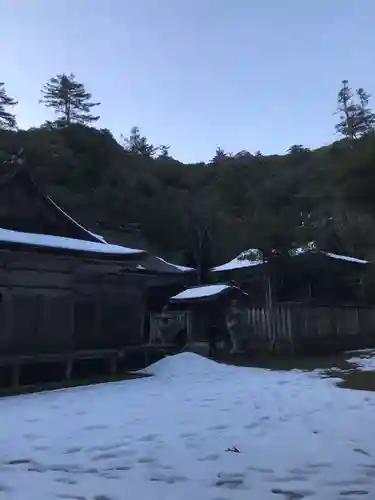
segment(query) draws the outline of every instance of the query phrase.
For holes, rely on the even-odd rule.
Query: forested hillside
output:
[[[28,130],[16,129],[16,116],[10,113],[17,102],[6,94],[4,85],[0,84],[0,162],[23,149],[23,155],[35,178],[51,196],[67,211],[94,230],[100,231],[98,222],[114,228],[130,222],[139,222],[146,237],[160,254],[181,264],[196,265],[197,256],[207,265],[222,263],[247,248],[283,248],[315,239],[323,249],[367,258],[375,257],[375,151],[374,116],[368,106],[369,97],[361,88],[353,96],[345,81],[337,97],[340,114],[338,128],[341,138],[330,146],[312,151],[300,145],[295,145],[283,156],[264,156],[259,152],[253,154],[247,151],[229,154],[218,148],[210,163],[184,164],[169,156],[168,146],[152,146],[135,126],[127,138],[116,141],[109,130],[93,128],[97,116],[91,115],[91,108],[98,105],[72,75],[59,75],[43,87],[43,102],[56,111],[56,120]]]

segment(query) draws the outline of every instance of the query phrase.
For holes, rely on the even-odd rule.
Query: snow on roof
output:
[[[91,235],[99,240],[103,243],[106,244],[108,243],[103,236],[100,235],[92,232],[90,231],[88,231]]]
[[[260,251],[256,249],[251,249],[243,252],[229,262],[211,269],[212,272],[228,271],[237,269],[253,267],[265,263],[265,262],[261,257]],[[323,251],[317,252],[323,254],[330,258],[360,264],[369,264],[369,261],[347,256],[340,255]],[[293,257],[309,253],[317,253],[311,243],[305,247],[294,248],[289,251],[289,255]],[[255,256],[252,260],[251,256]]]
[[[353,257],[345,256],[327,252],[322,252],[322,253],[331,258],[334,259],[342,260],[355,263],[362,264],[369,264],[369,261],[360,259]]]
[[[261,257],[259,249],[250,249],[243,252],[236,257],[232,260],[222,265],[212,268],[211,271],[214,272],[227,271],[237,269],[252,267],[257,266],[264,263]]]
[[[225,290],[231,288],[231,285],[219,284],[214,285],[209,285],[191,288],[187,289],[172,297],[170,300],[184,300],[200,298],[216,295],[221,293]]]
[[[32,233],[27,233],[0,228],[0,243],[5,242],[17,243],[37,246],[59,248],[77,251],[83,251],[106,254],[110,254],[127,255],[143,253],[142,250],[135,249],[104,243],[75,239],[57,236]]]
[[[159,260],[163,262],[168,265],[178,269],[179,271],[184,272],[194,271],[196,269],[189,267],[183,266],[171,263],[160,257],[155,257]]]

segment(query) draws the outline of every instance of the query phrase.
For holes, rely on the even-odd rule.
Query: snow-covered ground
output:
[[[348,359],[348,362],[354,364],[358,370],[365,371],[375,371],[375,349],[361,349],[363,350],[354,351],[349,354],[355,354],[355,356]]]
[[[297,500],[301,498],[328,500],[375,497],[375,393],[347,390],[336,387],[331,379],[321,380],[316,374],[299,372],[274,372],[256,368],[231,367],[213,362],[194,354],[185,353],[160,361],[147,369],[155,377],[0,399],[0,499],[24,500],[83,499],[198,500]]]

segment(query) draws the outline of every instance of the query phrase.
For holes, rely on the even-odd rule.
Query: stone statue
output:
[[[231,341],[232,347],[230,351],[231,354],[237,353],[241,351],[241,335],[242,331],[241,326],[241,310],[238,304],[237,300],[233,299],[231,302],[226,312],[226,324],[229,335]]]

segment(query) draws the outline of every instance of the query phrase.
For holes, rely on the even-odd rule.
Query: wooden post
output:
[[[66,361],[65,374],[65,378],[66,380],[70,380],[72,375],[73,363],[73,358],[68,358]]]
[[[359,312],[359,309],[360,308],[356,307],[356,320],[357,332],[360,336],[361,333],[360,322]]]
[[[110,369],[111,375],[116,375],[117,373],[117,353],[113,355],[110,355],[109,359],[110,363]]]
[[[101,342],[102,329],[101,314],[101,293],[102,292],[98,291],[95,296],[95,333],[96,339],[95,337],[95,342],[100,344]]]
[[[293,355],[295,352],[294,337],[292,325],[293,325],[292,318],[291,319],[292,313],[292,309],[289,305],[287,306],[286,307],[286,312],[287,332],[287,336],[288,336],[291,353]]]
[[[150,357],[149,354],[149,350],[147,349],[145,349],[144,354],[144,363],[146,368],[149,364]]]
[[[20,366],[19,362],[15,362],[12,366],[12,386],[14,389],[18,389],[20,384]]]
[[[272,284],[271,281],[271,277],[268,271],[266,274],[265,281],[266,279],[266,288],[265,292],[266,306],[267,308],[272,309],[273,303]]]
[[[312,292],[312,285],[310,279],[308,282],[308,299],[311,304],[311,302],[313,297]]]

